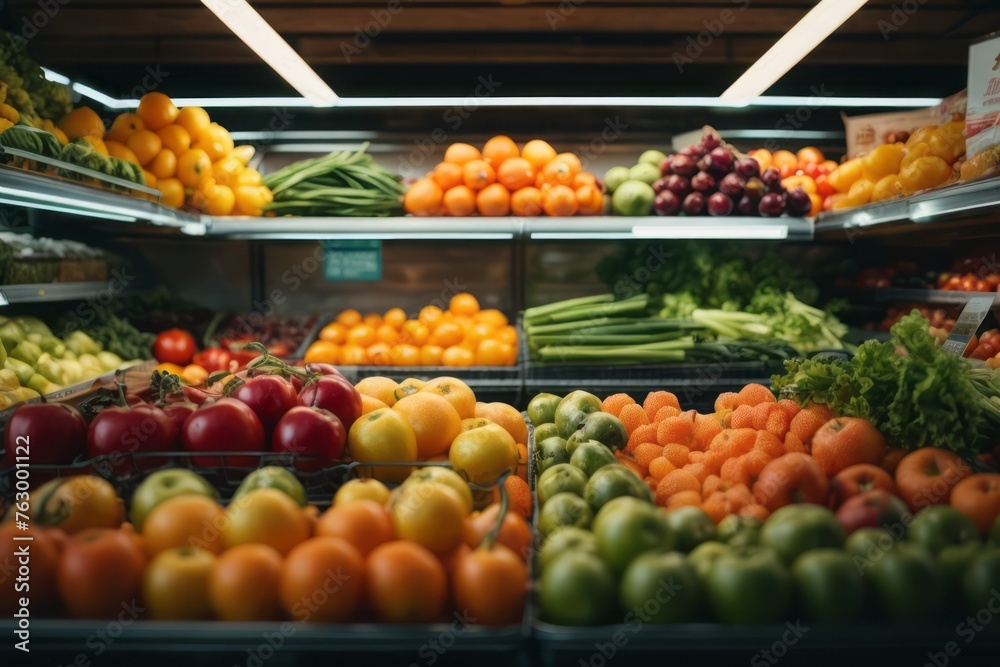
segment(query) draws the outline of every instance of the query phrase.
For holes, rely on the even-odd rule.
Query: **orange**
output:
[[[176,176],[186,187],[197,188],[204,184],[211,174],[212,164],[208,155],[203,149],[192,148],[178,156]],[[143,133],[138,131],[133,138]],[[160,142],[158,135],[156,137],[156,141]]]
[[[431,335],[429,339],[432,344],[443,347],[447,347],[460,344],[464,338],[465,334],[463,328],[456,323],[446,322],[439,325]]]
[[[347,333],[347,343],[367,347],[374,344],[378,341],[375,331],[372,327],[366,324],[360,324],[351,328]]]
[[[57,125],[71,140],[82,137],[91,136],[98,138],[103,138],[105,131],[104,123],[96,112],[88,107],[77,107],[64,116]],[[120,140],[120,135],[116,135],[116,139]]]
[[[404,484],[390,508],[395,533],[399,539],[415,542],[437,555],[442,556],[452,551],[461,543],[463,535],[463,521],[468,512],[463,500],[455,490],[445,483],[432,482]]]
[[[558,217],[566,217],[574,215],[577,211],[578,207],[575,192],[565,185],[558,185],[546,184],[542,186],[540,197],[540,203],[545,214],[549,216]]]
[[[261,544],[244,544],[229,550],[220,555],[215,562],[209,583],[209,595],[215,616],[218,620],[234,622],[277,621],[281,614],[279,589],[281,582],[283,563],[281,555],[274,548]]]
[[[776,403],[776,399],[770,389],[760,384],[752,383],[747,385],[737,393],[736,406],[744,405],[755,406],[761,403]]]
[[[145,129],[144,123],[136,114],[127,112],[121,114],[115,118],[110,129],[105,138],[108,140],[118,142],[124,144],[132,133],[139,130]]]
[[[361,313],[354,309],[346,309],[337,315],[336,322],[349,329],[361,323],[363,319]]]
[[[771,157],[771,165],[779,169],[779,170],[783,167],[795,169],[798,169],[799,160],[795,153],[785,150],[778,150],[773,153]]]
[[[662,456],[663,451],[663,447],[659,445],[651,443],[642,443],[635,447],[632,453],[635,460],[641,466],[648,469],[649,465],[653,460]]]
[[[602,403],[602,411],[612,415],[617,418],[624,407],[635,403],[631,396],[625,393],[618,393],[608,396]]]
[[[582,171],[582,163],[578,156],[577,157],[574,153],[566,152],[557,155],[553,160],[563,162],[569,166],[574,177]]]
[[[149,169],[159,180],[173,177],[176,171],[177,161],[176,155],[169,149],[163,148],[157,155],[149,165]]]
[[[151,557],[167,549],[178,547],[199,547],[217,553],[223,552],[223,542],[221,529],[225,523],[225,512],[215,500],[201,495],[184,495],[171,498],[162,502],[153,509],[146,518],[142,527],[146,549]]]
[[[143,173],[145,185],[150,188],[156,189],[158,182],[158,180],[155,175],[151,172],[143,168]]]
[[[525,217],[532,217],[541,215],[542,209],[540,202],[540,197],[541,193],[539,189],[532,186],[519,188],[511,196],[511,210],[515,215]]]
[[[367,363],[374,366],[383,367],[392,365],[391,346],[383,342],[378,342],[367,347]]]
[[[500,328],[494,333],[494,338],[509,345],[516,346],[518,340],[517,331],[513,326],[509,325]]]
[[[669,498],[675,494],[685,491],[693,491],[698,493],[700,501],[700,494],[702,487],[702,482],[689,471],[687,470],[678,469],[668,473],[657,485],[656,492],[656,503],[663,506]]]
[[[475,358],[474,353],[470,350],[461,346],[457,345],[445,349],[442,354],[442,364],[447,367],[470,367],[475,365]]]
[[[446,191],[443,196],[443,203],[445,211],[448,215],[455,217],[466,217],[472,215],[476,210],[476,195],[474,191],[465,185],[458,185]],[[454,165],[449,165],[457,169],[458,167]]]
[[[140,99],[136,114],[143,122],[148,130],[156,131],[173,123],[179,115],[179,111],[168,96],[162,93],[154,91],[146,94]]]
[[[604,212],[604,196],[600,189],[595,185],[585,185],[575,190],[575,196],[577,203],[577,212],[581,215],[598,215]]]
[[[400,308],[392,308],[383,314],[383,319],[384,323],[398,330],[403,326],[407,319],[406,313]]]
[[[387,404],[380,400],[364,394],[361,395],[362,410],[361,414],[365,415],[376,410],[389,407]]]
[[[105,144],[101,138],[93,135],[83,136],[83,140],[90,144],[97,153],[105,157],[109,157],[109,152]]]
[[[287,494],[274,488],[261,488],[249,492],[229,504],[222,529],[223,540],[227,548],[246,543],[261,543],[270,545],[282,554],[287,554],[296,546],[309,538],[312,530],[312,522],[303,508]]]
[[[426,343],[429,339],[431,334],[430,329],[419,321],[413,320],[408,320],[403,326],[398,338],[398,342],[405,344],[420,346]]]
[[[574,180],[570,187],[575,190],[579,190],[587,186],[597,187],[596,177],[591,172],[580,172],[574,176]],[[601,188],[597,188],[599,192]]]
[[[443,161],[461,166],[466,164],[471,161],[481,159],[482,155],[478,149],[466,143],[455,143],[447,148]]]
[[[462,420],[477,417],[476,410],[477,406],[476,397],[472,389],[463,381],[453,377],[443,376],[430,381],[422,387],[420,391],[438,395],[448,401],[456,411]],[[517,442],[527,442],[525,439]]]
[[[492,217],[501,217],[510,214],[510,193],[502,184],[496,183],[487,186],[480,191],[476,198],[476,204],[477,210],[481,216]]]
[[[436,166],[431,175],[432,180],[445,192],[463,183],[463,171],[461,166],[448,162],[441,162]]]
[[[575,178],[576,173],[572,169],[571,165],[562,160],[554,159],[543,167],[538,173],[536,181],[536,185],[556,185],[571,186]]]
[[[391,345],[396,343],[399,336],[399,332],[391,326],[386,324],[382,324],[376,328],[375,332],[377,340],[379,342]]]
[[[382,324],[382,318],[381,314],[374,312],[369,312],[364,315],[362,320],[364,324],[376,329]]]
[[[725,392],[718,396],[714,404],[714,409],[717,413],[722,410],[733,409],[738,406],[737,405],[738,394],[734,392]]]
[[[480,305],[477,299],[471,294],[463,292],[457,294],[452,297],[449,303],[449,310],[453,315],[460,316],[467,316],[471,317],[477,314],[480,310]]]
[[[545,141],[536,139],[528,142],[522,150],[521,156],[531,164],[536,171],[540,170],[547,164],[555,158],[557,154],[554,148]]]
[[[333,322],[326,325],[321,331],[318,338],[321,340],[333,342],[338,344],[342,344],[346,342],[346,337],[348,328],[339,322]]]
[[[195,141],[208,128],[211,123],[209,115],[205,110],[199,107],[185,107],[180,109],[175,120],[175,124],[185,129],[188,133],[191,141]]]
[[[476,366],[501,366],[510,365],[510,353],[511,347],[504,343],[490,339],[485,339],[478,342],[476,346],[474,362]]]
[[[448,598],[448,583],[444,565],[429,551],[416,543],[401,541],[394,541],[376,548],[368,557],[364,574],[370,605],[382,620],[394,623],[429,623],[439,621],[444,613]]]
[[[161,197],[160,201],[163,205],[175,208],[179,208],[184,204],[185,194],[183,185],[177,178],[164,178],[158,180],[157,186],[161,193]]]
[[[176,124],[172,124],[158,130],[157,134],[161,139],[163,146],[178,154],[182,153],[190,148],[192,139],[191,136],[185,128]]]
[[[362,463],[402,463],[416,461],[418,456],[416,436],[403,415],[391,408],[377,409],[358,419],[351,428],[348,435],[348,448],[352,460]],[[409,474],[412,468],[405,466],[383,466],[359,467],[359,474],[363,477],[373,477],[378,480],[388,482],[402,482]]]
[[[112,140],[105,141],[105,146],[109,156],[118,158],[132,163],[139,164],[138,158],[132,150],[127,147],[124,143],[120,143]]]
[[[162,142],[156,134],[148,130],[138,130],[129,136],[126,143],[127,147],[135,154],[141,165],[145,166],[151,163],[159,153],[162,147]]]
[[[645,412],[642,407],[636,404],[630,404],[622,407],[618,417],[626,428],[626,431],[630,436],[638,427],[649,424],[649,420]]]
[[[489,162],[494,168],[498,168],[508,160],[518,158],[520,153],[515,142],[507,136],[500,135],[492,138],[485,143],[482,152],[483,159]]]
[[[205,188],[205,204],[203,208],[207,214],[214,216],[226,216],[231,214],[235,206],[235,195],[231,188],[224,185],[213,184]]]
[[[514,157],[503,162],[497,169],[497,179],[499,183],[511,191],[515,191],[533,185],[535,181],[535,174],[534,167],[526,160],[522,158]]]
[[[643,403],[643,408],[651,421],[661,408],[669,406],[680,409],[680,405],[676,395],[670,392],[664,391],[649,392]]]
[[[406,192],[403,203],[405,210],[412,215],[421,216],[432,216],[439,215],[442,210],[443,191],[437,183],[427,177],[415,182]]]
[[[508,325],[508,319],[502,312],[496,309],[483,309],[473,315],[474,321],[478,323],[484,323],[495,329],[499,329]]]
[[[530,519],[532,512],[531,492],[527,482],[520,476],[512,475],[507,477],[504,483],[504,489],[508,496],[508,500],[510,505],[510,511],[520,516],[525,519]],[[527,466],[527,448],[523,451],[524,465]],[[519,447],[519,457],[521,453]],[[531,544],[530,537],[528,543]]]
[[[509,433],[516,443],[527,443],[528,437],[528,429],[527,424],[522,413],[510,405],[500,402],[484,403],[478,401],[475,405],[475,417],[487,419],[503,428]]]
[[[411,367],[420,365],[420,348],[414,345],[406,344],[399,344],[392,346],[390,353],[391,365],[398,367]]]
[[[969,476],[956,484],[952,490],[950,505],[972,519],[983,538],[988,537],[1000,513],[1000,474],[994,473],[982,473]]]
[[[442,357],[444,349],[441,346],[429,344],[421,347],[420,362],[420,366],[434,367],[442,365]]]
[[[331,508],[321,515],[316,526],[316,535],[341,538],[357,549],[362,556],[366,556],[378,546],[395,538],[391,516],[382,504],[372,500],[358,499],[350,502],[338,504]]]
[[[194,141],[193,147],[199,148],[205,151],[208,155],[211,161],[215,162],[229,155],[234,150],[234,143],[228,131],[217,123],[213,122],[204,130],[199,134],[197,138],[192,137]]]
[[[419,311],[418,318],[419,322],[432,330],[434,330],[436,324],[440,321],[443,314],[442,310],[438,307],[434,305],[429,305],[424,307]]]
[[[887,450],[884,437],[871,423],[864,419],[854,418],[834,418],[818,429],[812,438],[811,454],[828,476],[832,477],[849,466],[865,463],[876,465],[882,461]]]
[[[340,364],[351,366],[360,365],[368,365],[368,357],[366,349],[360,346],[347,344],[343,346],[340,351]]]
[[[335,364],[339,363],[340,353],[340,346],[332,341],[319,340],[311,344],[307,350],[304,359],[304,363],[320,363]]]
[[[365,562],[358,550],[344,540],[334,537],[316,537],[303,542],[288,554],[283,566],[280,588],[281,602],[286,614],[295,621],[324,623],[342,622],[351,618],[360,606],[364,593]]]
[[[425,459],[446,452],[454,439],[460,432],[461,417],[449,401],[433,392],[418,392],[400,399],[392,408],[406,420],[415,434],[419,459]]]
[[[476,191],[481,190],[492,184],[496,181],[496,173],[494,169],[487,161],[479,159],[470,161],[463,166],[463,176],[464,184],[471,189]]]

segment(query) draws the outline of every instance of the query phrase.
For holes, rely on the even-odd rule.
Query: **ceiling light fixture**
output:
[[[337,103],[338,96],[274,29],[265,19],[244,0],[202,0],[203,4],[211,11],[252,50],[304,97],[318,106],[324,105],[331,106]]]
[[[760,96],[831,34],[866,4],[867,0],[822,0],[782,37],[720,96],[726,100],[747,100]]]

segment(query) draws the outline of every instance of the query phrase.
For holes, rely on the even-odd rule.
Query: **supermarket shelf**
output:
[[[994,307],[1000,306],[1000,293],[952,291],[914,288],[884,288],[871,291],[874,300],[883,302],[890,301],[916,302],[921,303],[964,306],[972,297],[992,296],[994,300]]]
[[[804,218],[728,218],[706,217],[644,217],[636,218],[612,216],[596,216],[567,219],[541,218],[524,220],[523,235],[531,240],[622,239],[733,239],[748,240],[810,240],[813,235],[812,222]]]
[[[50,283],[40,284],[8,285],[0,286],[0,306],[23,303],[68,301],[85,299],[96,296],[108,289],[108,281],[91,281],[85,282]]]
[[[396,217],[374,218],[344,217],[220,217],[202,216],[208,236],[242,239],[315,240],[512,240],[520,234],[520,221],[512,217],[500,218]]]
[[[994,178],[954,185],[920,194],[909,198],[881,202],[848,210],[821,213],[816,220],[815,231],[817,237],[833,238],[837,235],[846,235],[848,240],[865,233],[890,233],[924,228],[915,225],[935,224],[961,221],[965,224],[971,221],[982,222],[992,234],[996,231],[991,215],[1000,212],[1000,184]]]
[[[204,226],[198,217],[169,208],[154,202],[62,180],[41,174],[0,166],[0,203],[120,222],[134,223],[140,221],[162,226],[178,228],[188,234],[199,235],[204,233]]]

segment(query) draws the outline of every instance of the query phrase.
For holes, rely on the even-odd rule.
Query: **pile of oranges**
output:
[[[100,117],[89,107],[77,107],[60,121],[59,127],[71,139],[82,138],[92,144],[100,154],[119,158],[142,166],[147,186],[161,191],[161,203],[176,209],[186,205],[214,216],[242,215],[260,216],[264,205],[274,200],[271,191],[262,184],[261,173],[247,166],[255,151],[252,146],[235,146],[228,131],[210,118],[208,113],[200,107],[177,108],[166,94],[151,91],[142,97],[135,113],[120,113],[107,132]]]
[[[604,206],[603,189],[593,174],[583,171],[580,159],[573,153],[558,153],[546,142],[538,139],[527,142],[521,150],[513,140],[505,136],[496,136],[486,142],[481,152],[470,144],[456,143],[449,146],[441,163],[429,174],[412,185],[404,197],[404,207],[408,213],[418,216],[435,216],[444,215],[463,217],[477,213],[482,216],[564,216],[601,214]]]
[[[495,309],[481,309],[478,301],[472,294],[460,293],[451,298],[447,311],[433,305],[424,306],[413,318],[401,308],[392,308],[383,314],[371,313],[363,315],[355,309],[344,310],[320,331],[318,340],[307,349],[305,361],[353,366],[358,365],[409,367],[431,367],[512,366],[516,363],[518,334],[503,313]]]

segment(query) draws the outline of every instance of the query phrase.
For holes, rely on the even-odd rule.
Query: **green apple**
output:
[[[237,489],[233,497],[234,502],[243,495],[257,489],[272,488],[286,493],[300,505],[305,506],[308,501],[305,489],[293,473],[283,468],[275,466],[268,466],[254,471],[247,476]]]
[[[220,497],[215,487],[204,478],[191,470],[181,468],[160,470],[152,473],[136,488],[131,501],[130,518],[137,531],[141,531],[145,519],[153,509],[161,503],[171,498],[183,495],[200,495],[216,499]]]

